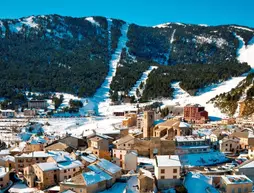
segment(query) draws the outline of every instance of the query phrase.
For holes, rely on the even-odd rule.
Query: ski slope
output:
[[[185,91],[180,87],[179,82],[172,83],[171,85],[175,90],[173,94],[173,100],[165,100],[161,101],[166,105],[170,105],[175,104],[185,105],[195,103],[203,105],[209,113],[210,117],[215,117],[224,118],[228,116],[222,113],[221,113],[219,109],[213,106],[215,105],[206,102],[210,101],[209,100],[220,94],[224,92],[228,92],[233,88],[237,87],[237,86],[240,82],[246,78],[247,74],[247,73],[240,76],[238,77],[234,77],[226,81],[208,86],[204,88],[199,90],[197,96],[191,96]],[[254,68],[254,38],[249,42],[247,46],[245,46],[245,41],[244,43],[243,38],[235,34],[239,41],[239,47],[237,50],[237,59],[241,62],[247,62],[251,67],[253,71]]]
[[[143,92],[143,91],[145,87],[146,83],[147,80],[149,75],[153,70],[159,68],[156,66],[150,66],[148,70],[144,72],[143,73],[141,77],[135,84],[132,88],[129,93],[129,96],[135,96],[135,98],[141,98],[137,96],[136,93],[136,92],[138,88],[141,94],[141,97]],[[144,85],[142,89],[140,89],[140,85],[143,81]]]
[[[119,39],[118,45],[116,49],[114,55],[113,53],[109,64],[109,71],[107,76],[100,88],[98,89],[93,97],[88,99],[88,102],[83,109],[85,113],[86,112],[90,110],[94,111],[96,115],[97,114],[102,115],[108,108],[110,104],[111,99],[110,101],[109,95],[110,85],[114,76],[115,76],[117,66],[120,60],[121,55],[122,51],[126,46],[126,42],[128,41],[127,35],[129,26],[128,24],[124,24],[121,29],[121,36]],[[108,21],[109,26],[112,26],[111,22],[112,22],[109,18]],[[111,30],[109,30],[109,39],[111,39]]]
[[[172,45],[173,43],[176,30],[177,29],[174,29],[171,36],[170,41],[170,46],[167,54],[165,54],[166,59],[164,63],[166,65],[167,65],[169,60],[171,51],[172,49]]]

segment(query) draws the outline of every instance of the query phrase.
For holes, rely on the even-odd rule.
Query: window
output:
[[[125,144],[122,145],[125,146]]]
[[[64,173],[66,173],[66,170],[64,170]]]
[[[130,146],[130,144],[127,145]]]
[[[173,173],[177,173],[177,169],[173,169]]]
[[[36,160],[39,160],[37,157]]]
[[[165,169],[161,169],[161,173],[164,174],[165,173]]]
[[[177,179],[177,176],[173,176],[173,179]]]
[[[3,181],[3,178],[0,178],[0,181]]]
[[[80,189],[80,192],[82,192],[82,189]]]
[[[225,145],[228,146],[228,144]]]
[[[71,175],[69,175],[69,178],[71,178]]]
[[[75,172],[76,171],[74,167],[73,171]]]
[[[44,157],[41,159],[45,160],[47,158]]]
[[[114,154],[114,157],[116,157],[116,154]]]
[[[161,179],[165,179],[165,176],[161,176]]]

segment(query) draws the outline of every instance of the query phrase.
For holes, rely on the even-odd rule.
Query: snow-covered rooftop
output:
[[[91,163],[95,162],[98,158],[94,155],[92,154],[88,154],[90,155],[82,155],[81,158],[82,159],[90,163]]]
[[[47,162],[45,163],[39,163],[37,164],[41,169],[43,171],[58,170],[59,169],[56,163],[52,162]]]
[[[96,172],[92,171],[88,172],[86,172],[82,174],[87,186],[91,185],[107,180],[104,175],[98,174]]]
[[[166,167],[179,166],[180,168],[181,164],[179,158],[179,156],[177,155],[158,155],[158,157],[157,155],[155,159],[156,163],[156,166],[159,167]]]
[[[43,151],[33,151],[35,152],[28,153],[24,153],[20,155],[16,155],[16,157],[22,157],[26,158],[33,157],[48,157],[53,155]]]
[[[114,164],[107,160],[103,159],[101,159],[100,162],[97,163],[98,166],[107,171],[113,174],[118,172],[121,171],[121,168],[118,166]]]
[[[175,139],[177,142],[181,142],[194,141],[204,141],[207,139],[201,138],[200,138],[193,136],[176,136]]]
[[[108,174],[99,168],[95,165],[89,165],[88,168],[92,171],[98,174],[103,176],[106,180],[109,180],[113,178]]]
[[[213,193],[219,193],[212,185],[212,178],[209,177],[199,173],[189,172],[186,176],[184,181],[184,185],[189,193],[202,193],[206,192]]]
[[[58,163],[58,168],[59,166],[60,170],[64,169],[68,169],[80,167],[83,167],[83,164],[78,160],[73,160],[75,161],[70,161],[62,162]]]
[[[241,166],[240,164],[239,168],[254,168],[254,160],[246,164],[244,164]]]
[[[253,183],[252,180],[250,180],[247,176],[243,175],[229,175],[225,176],[221,176],[221,177],[226,184],[244,184]]]

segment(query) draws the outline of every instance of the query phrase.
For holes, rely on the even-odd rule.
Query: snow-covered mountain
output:
[[[209,84],[219,84],[233,76],[237,76],[249,70],[245,65],[241,68],[239,62],[246,62],[253,67],[254,29],[246,26],[230,25],[213,26],[178,23],[167,23],[155,26],[141,26],[134,24],[127,24],[125,21],[101,17],[89,17],[77,18],[54,15],[40,15],[14,19],[0,19],[0,84],[1,88],[0,95],[6,97],[10,96],[10,90],[19,89],[33,91],[43,91],[66,92],[81,96],[94,96],[91,100],[96,101],[111,95],[118,99],[117,93],[121,92],[131,96],[136,96],[137,90],[143,79],[141,93],[147,94],[147,98],[155,98],[159,96],[168,97],[176,97],[174,94],[177,86],[191,94],[198,94],[198,89],[206,89]],[[187,84],[186,76],[195,74],[191,69],[192,65],[199,70],[204,67],[203,73],[196,73],[192,83]],[[219,76],[208,77],[207,74],[219,74]],[[178,75],[170,80],[173,72]],[[159,88],[164,89],[162,94]],[[153,96],[150,91],[157,94]],[[147,71],[153,67],[154,70]],[[168,90],[164,91],[166,86]]]

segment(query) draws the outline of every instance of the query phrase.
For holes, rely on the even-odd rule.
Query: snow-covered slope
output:
[[[207,103],[209,100],[222,93],[227,92],[236,87],[241,81],[245,79],[247,74],[245,74],[239,77],[234,77],[229,80],[216,84],[209,86],[199,91],[198,95],[196,96],[191,96],[185,91],[180,88],[179,83],[179,82],[171,84],[173,85],[171,86],[175,89],[174,98],[173,100],[164,101],[163,100],[164,104],[173,104],[178,103],[181,105],[185,105],[191,103],[197,103],[202,105],[206,107],[206,109],[209,113],[210,116],[223,118],[228,116],[224,114],[217,108],[211,103]],[[247,46],[244,46],[245,44],[242,37],[241,37],[236,34],[235,35],[239,41],[239,49],[238,47],[237,52],[238,60],[241,62],[247,62],[253,69],[254,67],[254,38],[249,42]]]
[[[240,46],[239,45],[238,54],[238,60],[241,62],[247,62],[253,69],[254,67],[254,36],[248,43],[246,47],[245,44],[245,43],[242,37],[236,34],[234,35],[238,38]]]
[[[209,86],[199,91],[199,94],[196,96],[190,96],[187,92],[180,88],[179,83],[179,82],[175,83],[171,85],[175,90],[174,95],[174,99],[172,100],[162,100],[163,103],[167,105],[167,104],[171,104],[170,105],[179,103],[180,105],[195,104],[200,104],[204,106],[209,113],[209,116],[214,117],[218,117],[222,118],[228,116],[224,114],[217,108],[213,106],[215,105],[208,103],[210,104],[206,103],[211,99],[220,94],[224,92],[227,92],[236,87],[239,83],[241,81],[246,77],[244,76],[240,76],[242,77],[235,77],[227,81]]]
[[[135,96],[135,98],[141,98],[137,96],[136,93],[136,92],[138,88],[142,97],[142,94],[145,87],[145,85],[149,75],[152,71],[153,70],[159,68],[156,66],[150,66],[148,70],[144,72],[143,73],[141,77],[135,84],[132,88],[129,93],[129,96]],[[140,89],[140,85],[143,81],[143,85],[144,84],[142,89]]]
[[[113,54],[109,63],[109,71],[107,76],[104,82],[101,86],[96,92],[94,96],[92,98],[88,99],[88,103],[84,108],[85,111],[92,110],[97,114],[103,114],[108,111],[107,110],[110,104],[109,94],[110,86],[112,79],[115,75],[117,66],[120,60],[121,55],[123,48],[127,47],[126,46],[126,43],[128,39],[127,36],[129,26],[127,23],[122,26],[121,31],[122,36],[119,39],[118,45],[116,50],[114,54]],[[111,26],[112,21],[108,19],[109,26]],[[109,30],[109,34],[112,34],[111,33]],[[109,39],[110,38],[112,37],[109,35]]]

